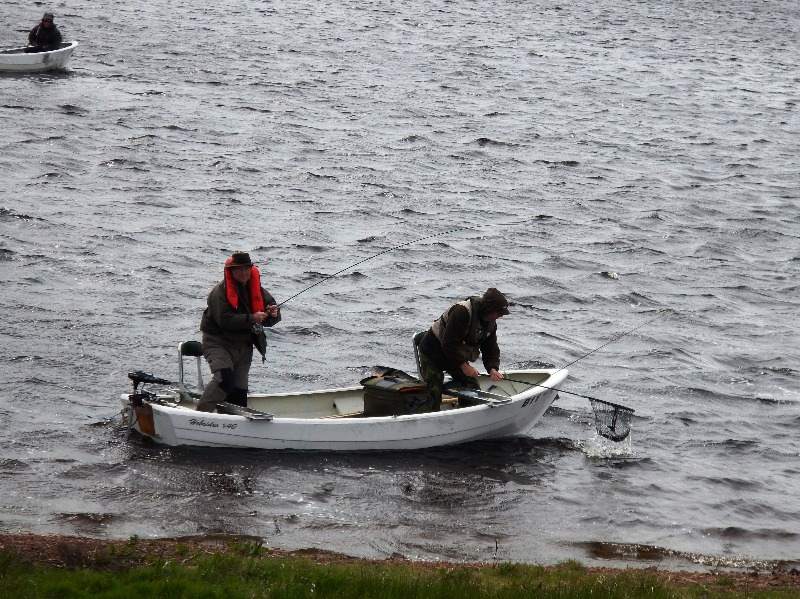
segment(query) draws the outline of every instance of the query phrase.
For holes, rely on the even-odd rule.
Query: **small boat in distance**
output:
[[[132,394],[122,396],[123,419],[130,428],[159,443],[172,445],[325,451],[377,451],[422,449],[480,440],[524,435],[536,424],[557,397],[557,387],[568,376],[565,369],[514,370],[507,373],[512,380],[492,381],[487,374],[479,378],[480,390],[464,389],[446,391],[440,411],[380,416],[365,415],[365,390],[363,386],[303,392],[260,394],[250,394],[245,408],[223,402],[214,413],[195,411],[198,393],[189,391],[183,382],[183,356],[197,356],[199,376],[201,350],[198,342],[187,342],[179,346],[179,382],[175,383],[141,372],[129,373],[134,389]],[[146,383],[168,387],[157,393],[138,388]]]
[[[79,43],[72,41],[66,43],[62,43],[58,49],[41,52],[26,52],[26,47],[14,48],[0,51],[0,72],[13,72],[17,73],[36,72],[64,69],[68,60]]]

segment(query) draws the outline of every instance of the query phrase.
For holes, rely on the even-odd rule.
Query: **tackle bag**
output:
[[[426,386],[422,381],[403,371],[390,368],[380,374],[368,377],[360,381],[364,389],[364,417],[385,416],[393,416],[420,413],[431,411],[431,402]]]

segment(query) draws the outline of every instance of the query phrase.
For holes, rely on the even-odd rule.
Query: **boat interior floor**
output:
[[[247,407],[243,407],[238,405],[227,402],[222,402],[217,405],[216,413],[244,416],[250,420],[272,420],[274,416],[271,414]],[[441,409],[443,411],[472,406],[483,403],[479,400],[475,400],[468,397],[444,396],[443,395]],[[364,417],[364,410],[348,411],[340,410],[338,406],[334,403],[334,407],[338,413],[318,417],[322,419],[359,418]]]

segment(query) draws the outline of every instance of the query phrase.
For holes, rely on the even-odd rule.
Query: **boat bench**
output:
[[[322,417],[325,418],[336,418],[357,417],[363,415],[363,401],[358,399],[348,399],[346,400],[338,400],[333,402],[333,406],[337,413],[333,415]],[[452,409],[458,407],[458,398],[453,396],[442,395],[442,407],[445,409]]]

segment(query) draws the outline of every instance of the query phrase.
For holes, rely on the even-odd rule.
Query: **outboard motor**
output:
[[[155,435],[155,427],[152,409],[149,403],[153,401],[157,398],[156,394],[139,387],[143,383],[162,385],[170,385],[172,382],[142,371],[134,371],[128,373],[128,378],[131,379],[133,387],[132,393],[128,397],[132,411],[130,422],[131,427],[138,422],[140,431],[147,435]]]
[[[128,373],[128,378],[132,380],[133,392],[128,396],[133,406],[142,405],[142,399],[153,399],[157,396],[153,393],[144,389],[139,390],[139,384],[146,383],[164,385],[169,385],[174,384],[170,381],[162,378],[156,377],[152,374],[141,371],[133,371]]]
[[[141,371],[133,371],[128,373],[128,378],[132,380],[134,389],[135,392],[139,384],[144,383],[163,385],[170,385],[174,383],[166,379],[160,378],[148,373]]]

